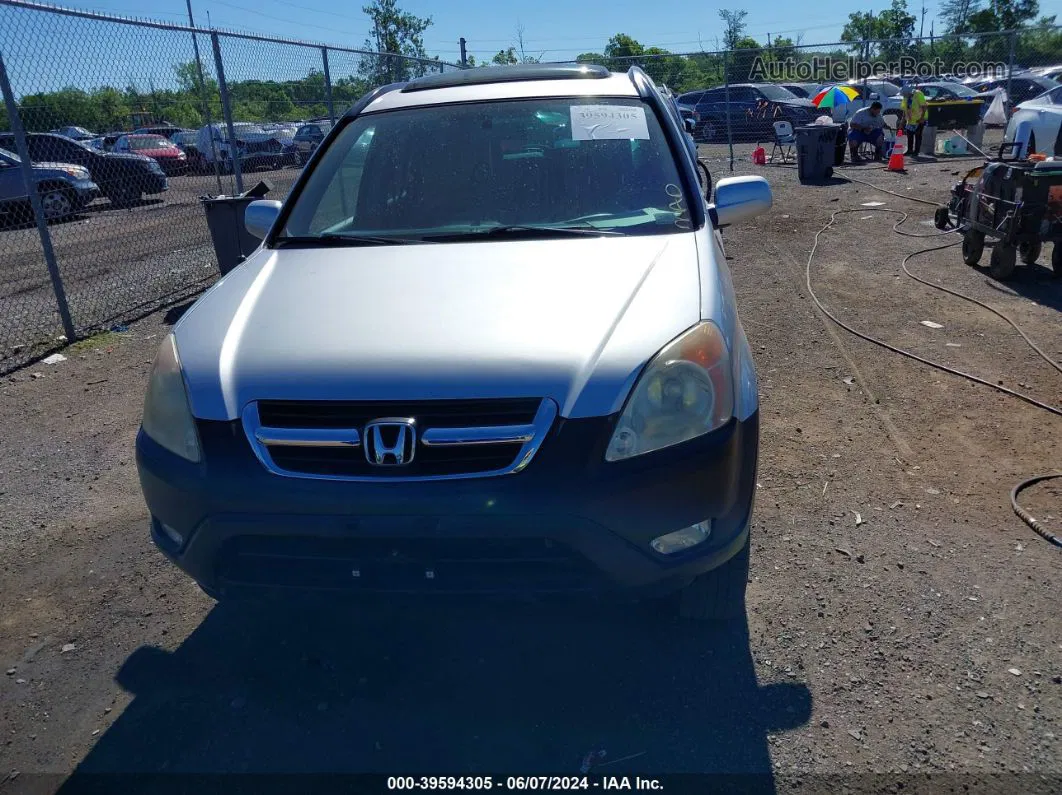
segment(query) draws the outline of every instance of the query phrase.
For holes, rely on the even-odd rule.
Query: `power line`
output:
[[[212,3],[218,5],[251,14],[282,23],[302,26],[350,36],[367,36],[365,32],[357,33],[353,31],[337,29],[333,26],[318,25],[311,23],[273,16],[257,10],[238,5],[225,2],[222,0],[211,0]]]

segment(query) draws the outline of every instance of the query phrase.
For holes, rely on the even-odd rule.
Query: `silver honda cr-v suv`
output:
[[[276,592],[478,594],[674,594],[684,616],[720,620],[743,614],[758,447],[757,383],[718,229],[770,208],[769,186],[758,176],[719,181],[713,205],[699,193],[694,157],[676,108],[638,67],[619,75],[595,66],[521,66],[434,75],[375,90],[357,103],[329,132],[284,203],[256,202],[246,209],[247,229],[264,238],[262,247],[197,301],[162,344],[150,378],[136,458],[156,545],[210,594],[222,598]]]

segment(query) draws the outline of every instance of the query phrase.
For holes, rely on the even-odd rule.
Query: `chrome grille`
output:
[[[279,475],[326,479],[392,481],[481,477],[515,473],[526,467],[542,443],[557,414],[556,403],[547,399],[483,399],[393,402],[361,401],[288,401],[266,400],[250,404],[243,414],[244,427],[255,454],[267,469]],[[383,466],[371,462],[366,450],[365,425],[381,418],[410,418],[416,429],[415,451],[409,464]]]

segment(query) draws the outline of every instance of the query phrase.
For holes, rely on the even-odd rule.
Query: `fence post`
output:
[[[724,50],[724,80],[725,96],[727,137],[729,149],[729,171],[734,172],[734,154],[731,115],[729,75],[729,70],[730,50]]]
[[[1015,64],[1017,30],[1011,30],[1009,38],[1009,52],[1008,67],[1007,86],[1006,90],[1007,94],[1007,108],[1013,108],[1012,91],[1012,78]]]
[[[197,37],[198,33],[192,32],[192,41],[197,70],[198,86],[201,101],[203,102],[204,120],[208,128],[212,130],[212,121],[209,104],[209,99],[206,89],[205,80]],[[211,148],[213,155],[213,167],[217,183],[218,195],[222,194],[222,187],[215,143],[211,134]],[[194,28],[194,21],[192,17],[191,0],[187,0],[187,6],[190,26]]]
[[[16,140],[17,153],[21,161],[22,179],[27,188],[45,260],[51,280],[67,342],[73,342],[76,338],[74,327],[48,227],[37,190],[25,133],[20,114],[11,87],[2,54],[0,52],[0,86],[12,130]]]
[[[241,165],[232,117],[230,102],[224,70],[218,33],[212,30],[211,37],[223,114],[227,129],[230,155],[232,163],[237,193],[242,194],[244,190]]]
[[[324,80],[326,95],[326,99],[330,121],[334,125],[336,120],[333,100],[328,51],[328,47],[321,47]]]

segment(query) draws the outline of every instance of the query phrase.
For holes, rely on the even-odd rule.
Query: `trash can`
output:
[[[837,139],[841,125],[835,124],[825,124],[823,125],[810,125],[796,128],[795,133],[797,153],[798,177],[801,184],[826,182],[833,174],[833,165],[836,155]]]
[[[844,164],[847,150],[847,142],[848,124],[845,123],[838,126],[838,131],[837,131],[833,164],[836,167]]]
[[[261,240],[250,234],[246,229],[244,223],[244,211],[248,204],[262,198],[272,190],[272,185],[266,181],[261,181],[251,189],[237,196],[203,196],[200,200],[203,205],[221,275],[227,274],[241,263],[261,244]]]

